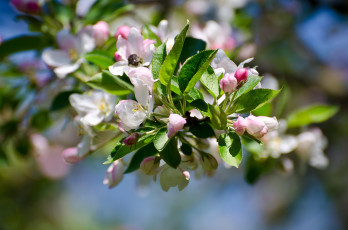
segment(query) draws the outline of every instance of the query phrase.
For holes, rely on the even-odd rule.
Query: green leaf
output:
[[[160,153],[161,158],[170,166],[174,168],[177,168],[181,161],[180,153],[179,153],[178,149],[177,142],[176,138],[171,138],[169,142],[164,149]]]
[[[271,116],[272,114],[272,105],[271,103],[267,103],[265,104],[261,107],[253,111],[252,114],[256,116]]]
[[[153,77],[155,80],[159,78],[159,75],[161,67],[165,59],[167,54],[166,53],[166,43],[164,43],[158,47],[155,51],[153,55],[152,62],[152,69]]]
[[[225,113],[224,110],[217,105],[216,106],[210,105],[209,106],[210,116],[210,120],[212,125],[214,129],[220,130],[224,130],[226,128],[227,122],[227,118]]]
[[[111,94],[118,95],[126,95],[134,91],[134,87],[130,84],[129,83],[124,81],[118,76],[113,75],[108,71],[105,70],[95,75],[86,83],[93,88],[100,89],[105,91]]]
[[[249,76],[247,81],[246,82],[237,92],[235,98],[236,99],[242,95],[250,91],[251,90],[261,81],[262,77],[258,76]]]
[[[188,102],[191,102],[198,99],[203,99],[203,95],[202,95],[201,91],[195,88],[192,88],[188,94],[188,99],[187,97]]]
[[[40,131],[42,131],[48,128],[52,123],[52,121],[50,117],[50,112],[47,110],[41,110],[36,113],[36,114],[32,116],[31,122],[31,126],[35,128]]]
[[[25,35],[21,36],[5,40],[0,46],[0,58],[2,58],[8,55],[19,52],[31,50],[41,50],[46,47],[49,46],[49,40],[44,37],[45,36],[39,35]]]
[[[317,104],[319,105],[312,105],[307,107],[301,108],[293,112],[289,115],[287,119],[288,125],[289,128],[298,127],[311,124],[314,123],[318,123],[323,122],[327,120],[336,114],[339,110],[338,106],[336,106]]]
[[[162,43],[162,42],[158,36],[152,31],[148,25],[144,25],[142,29],[142,34],[144,38],[144,39],[148,39],[156,41],[155,45],[156,47],[161,45]]]
[[[156,135],[154,139],[154,144],[155,148],[159,151],[161,151],[165,148],[169,141],[169,139],[167,133],[167,127],[163,127],[165,128],[160,129]]]
[[[102,52],[98,51],[95,51],[87,53],[84,56],[85,59],[90,62],[94,64],[102,69],[105,69],[114,64],[114,62],[112,58],[106,54]]]
[[[237,107],[235,112],[240,113],[246,113],[252,111],[261,107],[266,103],[279,94],[281,90],[261,89],[254,89],[243,95],[239,97],[236,101]],[[229,113],[231,111],[228,111],[228,115]]]
[[[137,143],[133,146],[127,146],[122,142],[118,143],[115,147],[111,153],[111,160],[106,163],[111,163],[114,161],[123,157],[129,153],[141,148],[151,143],[153,140],[155,136],[155,135],[153,132],[152,134],[144,135],[139,138]]]
[[[193,152],[192,148],[189,144],[183,143],[182,144],[181,148],[180,148],[182,152],[186,155],[190,156],[192,153]]]
[[[206,46],[206,43],[202,40],[191,37],[186,37],[181,54],[179,59],[179,63],[183,63],[190,57],[196,54],[200,51],[205,50]]]
[[[270,157],[266,159],[258,160],[255,159],[253,155],[250,155],[247,160],[246,166],[245,168],[246,172],[245,173],[245,177],[246,181],[250,184],[254,184],[259,179],[261,175],[266,173],[270,171],[275,165],[275,159],[274,159]]]
[[[74,93],[81,93],[81,91],[76,90],[72,90],[70,91],[64,91],[59,93],[54,99],[51,105],[50,109],[51,111],[55,111],[60,110],[69,106],[70,104],[69,100],[69,96]]]
[[[202,99],[197,99],[193,101],[189,104],[192,106],[195,108],[196,108],[204,112],[208,112],[208,104]]]
[[[125,172],[126,173],[130,173],[137,170],[140,166],[141,162],[146,158],[154,155],[158,152],[154,146],[153,142],[139,149],[133,156],[130,162],[128,167]]]
[[[189,92],[191,88],[193,88],[195,84],[199,81],[204,72],[206,71],[215,55],[217,51],[209,50],[204,50],[188,59],[182,68],[179,74],[179,85],[181,92]]]
[[[167,85],[173,75],[180,56],[183,46],[188,28],[189,28],[189,24],[187,24],[179,35],[175,37],[175,42],[173,47],[166,58],[165,59],[159,73],[159,78],[162,84]]]
[[[238,168],[242,160],[242,156],[241,143],[239,136],[233,132],[228,133],[230,134],[223,134],[219,136],[218,142],[221,158],[229,165]]]
[[[213,97],[215,100],[220,93],[220,91],[218,77],[216,76],[212,67],[210,65],[205,72],[203,74],[200,80],[200,82],[204,85],[207,90]]]
[[[192,134],[199,138],[206,138],[210,137],[215,136],[214,130],[212,128],[208,123],[204,122],[201,122],[197,124],[190,127],[189,130]]]

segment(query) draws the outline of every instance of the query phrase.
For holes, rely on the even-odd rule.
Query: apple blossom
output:
[[[239,116],[236,122],[234,122],[233,127],[234,125],[235,133],[238,135],[243,135],[246,129],[246,122],[244,118],[240,116]]]
[[[82,94],[74,94],[70,95],[69,99],[71,104],[75,109],[81,118],[80,119],[81,122],[86,125],[93,126],[97,125],[103,121],[110,121],[113,115],[113,112],[115,108],[116,102],[116,96],[107,93],[102,91],[92,91]]]
[[[167,134],[169,138],[173,137],[176,133],[182,129],[186,123],[186,119],[177,114],[170,114],[169,119],[169,123],[167,124],[168,132]]]
[[[125,139],[124,139],[123,143],[128,146],[132,146],[132,145],[136,144],[140,136],[140,134],[138,133],[134,133],[132,134]]]
[[[112,74],[117,75],[123,75],[123,73],[128,74],[129,71],[137,67],[144,66],[149,66],[151,63],[152,57],[156,47],[152,44],[156,42],[148,39],[144,40],[139,30],[135,28],[131,28],[127,39],[124,39],[120,34],[116,43],[117,51],[117,57],[120,56],[121,58],[116,58],[121,61],[117,61],[113,66],[109,66],[109,70]]]
[[[118,27],[116,32],[115,34],[115,38],[118,39],[120,35],[123,39],[127,39],[131,29],[131,27],[125,25],[123,26]]]
[[[74,164],[82,160],[83,158],[84,157],[79,157],[78,152],[78,148],[76,147],[66,148],[62,153],[62,156],[65,162],[69,163]]]
[[[101,46],[106,42],[109,37],[109,25],[104,21],[100,21],[93,25],[93,35],[95,42],[97,46]]]
[[[201,162],[202,168],[206,171],[212,171],[217,169],[218,165],[218,163],[214,156],[213,156],[210,154],[203,154],[201,158]]]
[[[140,167],[140,168],[145,174],[150,175],[154,175],[159,167],[160,163],[160,158],[159,158],[155,156],[151,156],[146,158],[141,162]]]
[[[239,70],[238,68],[234,75],[238,82],[238,83],[244,81],[244,82],[246,81],[248,76],[248,72],[246,68],[240,68]]]
[[[265,123],[256,117],[252,115],[251,115],[246,118],[245,117],[246,127],[246,131],[251,135],[258,139],[259,139],[265,135],[268,131],[268,128]]]
[[[76,71],[84,60],[82,56],[84,53],[89,52],[93,50],[95,46],[95,42],[93,37],[89,31],[83,30],[76,36],[74,36],[64,29],[57,33],[56,39],[60,50],[48,49],[43,52],[42,57],[44,61],[48,66],[53,67],[56,75],[60,78],[64,78],[68,74]]]
[[[107,173],[103,181],[104,186],[105,185],[108,185],[109,188],[112,188],[119,184],[123,178],[124,168],[124,166],[121,160],[116,160],[111,164],[107,170]]]
[[[187,171],[183,171],[179,169],[180,168],[175,169],[167,165],[164,165],[160,176],[160,182],[161,186],[164,191],[168,191],[170,187],[174,187],[178,186],[179,191],[183,190],[188,184],[189,182],[190,177],[190,173]]]
[[[219,84],[220,88],[227,94],[229,94],[231,93],[236,89],[237,85],[237,80],[233,74],[228,73],[220,80]]]

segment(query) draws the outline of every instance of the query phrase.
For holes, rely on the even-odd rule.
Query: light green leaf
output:
[[[240,113],[246,113],[252,111],[261,107],[266,103],[279,94],[281,90],[261,89],[254,89],[243,95],[239,97],[236,101],[237,106],[235,112]],[[230,111],[229,110],[227,114],[229,114]]]
[[[233,132],[228,133],[230,134],[223,134],[219,136],[218,142],[221,158],[229,165],[238,168],[242,160],[242,154],[240,137],[236,134]]]
[[[159,78],[159,75],[161,67],[166,57],[166,43],[164,43],[158,47],[155,51],[152,60],[152,70],[153,76],[155,80]]]
[[[155,148],[159,151],[162,151],[165,147],[168,144],[169,140],[167,133],[167,127],[163,127],[165,128],[160,129],[156,135],[154,139],[154,144]]]
[[[258,76],[249,76],[247,81],[246,82],[237,92],[235,98],[236,99],[242,95],[250,91],[251,90],[261,81],[262,77]]]
[[[307,107],[301,108],[293,112],[289,115],[287,119],[288,125],[289,128],[298,127],[311,124],[314,123],[318,123],[323,122],[327,120],[336,114],[339,110],[338,106],[324,105],[319,105],[312,105]]]
[[[188,59],[182,68],[179,74],[179,85],[181,92],[189,92],[200,79],[204,72],[206,71],[215,55],[217,51],[209,50],[204,50]]]
[[[112,58],[106,54],[102,52],[97,51],[93,51],[93,52],[86,53],[84,56],[85,59],[90,62],[94,64],[102,69],[105,69],[114,64],[114,62]]]
[[[183,46],[188,28],[189,28],[189,24],[187,24],[179,35],[175,38],[175,42],[173,47],[166,58],[165,59],[159,73],[159,78],[162,84],[167,85],[173,75],[180,56]]]
[[[112,75],[109,71],[104,70],[104,71],[93,76],[87,83],[87,84],[93,88],[100,89],[105,91],[111,94],[118,95],[126,95],[134,91],[134,87],[132,85],[127,82],[123,81],[119,76]]]
[[[223,109],[218,106],[209,105],[210,119],[212,125],[214,129],[220,130],[224,130],[226,128],[227,122],[227,118],[225,113]]]
[[[200,82],[204,85],[207,90],[215,99],[219,96],[220,92],[219,85],[218,77],[216,76],[212,67],[210,65],[205,72],[203,74],[200,80]]]
[[[180,154],[178,150],[178,146],[176,138],[171,138],[169,142],[164,149],[160,153],[161,158],[170,166],[174,168],[177,168],[181,161],[181,159]]]

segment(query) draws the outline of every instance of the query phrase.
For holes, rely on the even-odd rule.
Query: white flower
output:
[[[174,187],[178,186],[179,191],[183,190],[188,184],[189,183],[190,175],[188,171],[183,171],[179,169],[180,168],[175,169],[167,165],[164,165],[160,176],[160,182],[161,186],[164,191],[168,191],[170,187]]]
[[[150,27],[153,32],[159,37],[162,42],[166,42],[166,52],[169,53],[173,46],[175,42],[175,38],[176,36],[179,32],[175,30],[176,31],[169,32],[169,28],[168,21],[166,20],[162,20],[157,27],[152,26]]]
[[[124,167],[123,163],[119,160],[116,160],[111,164],[107,170],[107,173],[103,181],[103,184],[109,186],[109,188],[112,188],[119,184],[123,178],[124,171]]]
[[[100,91],[93,91],[82,94],[74,94],[70,95],[69,99],[71,104],[75,109],[81,118],[80,119],[81,123],[89,126],[93,126],[97,125],[103,121],[109,121],[111,120],[116,103],[116,96]]]
[[[82,30],[76,37],[71,34],[67,30],[63,29],[57,35],[56,39],[60,49],[48,49],[43,52],[42,57],[44,61],[48,66],[53,67],[56,75],[60,78],[64,78],[68,74],[76,71],[84,60],[82,56],[84,53],[92,51],[95,47],[95,44],[93,36],[89,31]]]
[[[117,61],[113,66],[109,66],[109,70],[112,74],[117,75],[123,75],[123,73],[128,74],[129,71],[137,67],[142,66],[150,66],[152,58],[155,47],[152,43],[156,42],[148,39],[144,40],[139,30],[135,28],[131,28],[128,35],[127,39],[124,39],[120,34],[116,43],[117,51],[115,54],[120,61]]]
[[[321,169],[325,168],[328,166],[329,162],[328,158],[325,155],[323,150],[327,145],[327,140],[325,136],[324,136],[319,128],[317,128],[302,133],[297,137],[298,145],[296,151],[303,159],[307,160],[312,167],[315,167]]]

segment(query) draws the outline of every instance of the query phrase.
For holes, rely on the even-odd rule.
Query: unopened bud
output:
[[[236,122],[234,122],[233,127],[234,125],[235,133],[238,135],[243,135],[246,129],[246,123],[244,118],[240,116],[239,116]]]
[[[145,174],[150,175],[154,175],[159,167],[160,163],[160,159],[159,158],[154,156],[152,156],[145,158],[142,162],[141,161],[140,168]]]
[[[19,11],[24,12],[22,13],[33,14],[39,14],[41,10],[41,5],[40,5],[38,0],[11,0],[12,5]]]
[[[229,94],[233,92],[237,86],[237,80],[233,75],[233,74],[228,73],[224,75],[224,77],[220,80],[219,85],[222,90],[227,94]]]
[[[102,21],[100,21],[94,25],[93,28],[93,36],[95,40],[97,46],[101,46],[106,42],[109,37],[109,26],[106,22]]]
[[[134,133],[132,134],[125,139],[124,139],[123,143],[128,146],[132,146],[132,145],[136,144],[140,136],[140,134],[138,133]]]
[[[235,75],[234,75],[237,80],[238,83],[243,82],[241,81],[245,82],[247,80],[248,76],[248,70],[245,68],[242,68],[238,69],[235,73]]]
[[[169,138],[173,137],[176,133],[182,129],[186,123],[186,119],[177,114],[170,114],[169,118],[169,122],[167,126],[168,130],[168,132],[167,134]]]
[[[209,171],[216,170],[218,166],[218,163],[216,159],[210,154],[203,154],[202,158],[201,159],[201,163],[202,167],[205,171]]]
[[[66,148],[62,153],[62,156],[65,162],[69,163],[74,164],[82,160],[85,157],[79,157],[78,154],[78,148],[76,147]]]
[[[118,28],[115,34],[115,38],[118,39],[119,35],[120,36],[125,39],[127,39],[130,32],[130,29],[132,29],[128,26],[122,26]]]
[[[116,62],[117,62],[122,60],[122,56],[119,54],[117,53],[119,52],[115,52],[114,57]]]
[[[107,172],[106,176],[103,181],[103,184],[109,186],[109,188],[112,188],[119,184],[122,179],[123,179],[124,170],[124,166],[122,162],[119,160],[117,160],[113,162],[107,170]]]

